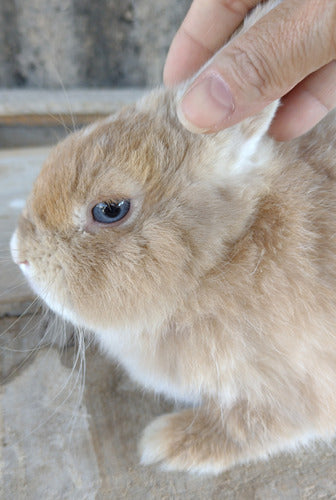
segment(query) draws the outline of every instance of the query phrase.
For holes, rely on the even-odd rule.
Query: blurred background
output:
[[[129,93],[124,90],[154,86],[161,83],[164,61],[172,39],[190,5],[192,0],[0,0],[0,146],[7,148],[46,145],[55,143],[66,134],[66,127],[81,126],[100,116],[111,113],[124,104],[137,98],[139,93]]]
[[[0,87],[43,88],[60,88],[60,79],[65,87],[105,87],[146,86],[160,83],[164,61],[172,38],[187,10],[191,0],[48,0],[0,0]]]

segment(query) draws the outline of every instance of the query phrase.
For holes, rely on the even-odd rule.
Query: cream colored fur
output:
[[[141,385],[192,406],[184,411],[159,417],[145,431],[140,445],[143,463],[160,462],[165,468],[217,473],[239,462],[258,459],[314,438],[330,439],[336,428],[336,125],[334,112],[306,136],[289,144],[275,144],[265,133],[277,107],[276,103],[261,114],[220,133],[207,136],[192,135],[182,127],[176,117],[176,100],[180,90],[158,89],[137,104],[83,132],[75,132],[54,149],[38,177],[13,240],[13,253],[31,284],[52,309],[74,323],[92,330],[107,354],[118,360]],[[92,221],[91,209],[98,201],[131,199],[131,215],[117,226],[100,226]]]

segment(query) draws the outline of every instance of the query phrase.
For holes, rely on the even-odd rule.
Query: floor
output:
[[[71,328],[66,328],[53,317],[43,315],[15,267],[9,262],[8,241],[25,198],[47,152],[45,148],[0,151],[0,371],[1,380],[0,407],[0,498],[5,499],[146,499],[203,499],[247,499],[323,499],[336,498],[336,442],[331,446],[321,444],[308,449],[274,457],[266,463],[258,463],[237,467],[216,477],[200,477],[179,473],[165,473],[154,467],[143,467],[138,464],[137,442],[143,428],[153,417],[171,409],[170,404],[140,389],[117,367],[107,360],[91,345],[86,350],[85,385],[83,381],[84,365],[76,359],[77,351]]]

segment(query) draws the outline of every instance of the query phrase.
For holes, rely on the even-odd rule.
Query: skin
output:
[[[167,86],[172,86],[191,76],[218,51],[212,61],[189,86],[179,104],[179,116],[184,126],[194,132],[214,132],[228,127],[260,111],[269,103],[281,97],[282,103],[269,131],[274,138],[281,141],[290,140],[307,132],[336,106],[336,0],[284,0],[249,29],[220,50],[248,12],[261,0],[194,0],[170,47],[164,70],[164,81]]]

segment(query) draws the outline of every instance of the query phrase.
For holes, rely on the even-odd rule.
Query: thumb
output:
[[[184,126],[193,132],[214,132],[230,126],[249,116],[257,114],[269,103],[281,97],[307,76],[335,58],[336,35],[334,28],[336,17],[336,2],[332,0],[285,0],[245,31],[245,29],[222,49],[221,49],[198,75],[184,94],[178,105],[178,115]],[[250,22],[262,12],[262,8],[253,12]]]

